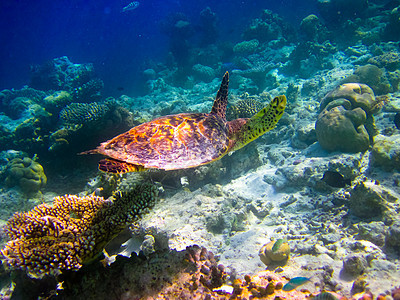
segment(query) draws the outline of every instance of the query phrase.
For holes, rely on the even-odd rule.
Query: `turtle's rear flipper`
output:
[[[143,166],[131,164],[124,162],[119,161],[110,159],[103,159],[99,161],[99,170],[105,172],[118,174],[122,174],[130,172],[138,172],[146,170]]]

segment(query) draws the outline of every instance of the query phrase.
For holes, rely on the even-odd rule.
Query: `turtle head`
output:
[[[274,128],[282,116],[284,112],[286,105],[287,101],[285,95],[281,95],[274,98],[270,103],[270,104],[262,109],[250,119],[239,119],[232,121],[232,124],[229,124],[230,130],[230,137],[233,142],[231,152],[239,149],[262,135],[266,132]]]

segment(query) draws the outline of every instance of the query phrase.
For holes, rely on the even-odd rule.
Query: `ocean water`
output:
[[[219,1],[146,0],[136,1],[20,1],[2,0],[0,4],[0,203],[1,246],[0,293],[2,299],[66,299],[80,297],[105,298],[105,286],[114,286],[112,299],[169,299],[200,297],[235,299],[239,292],[215,292],[221,285],[233,287],[236,279],[245,276],[279,276],[271,282],[303,282],[292,291],[273,290],[270,295],[300,300],[327,291],[335,292],[337,299],[398,299],[400,295],[400,199],[400,133],[400,0],[345,0]],[[192,245],[208,248],[225,267],[219,283],[206,284],[203,279],[185,281],[183,267],[164,275],[159,259],[172,262]],[[225,73],[229,71],[229,90],[226,117],[209,115]],[[100,202],[84,209],[91,218],[102,213],[95,205],[103,205],[106,217],[87,221],[69,199],[90,199]],[[119,144],[97,149],[97,155],[84,153],[140,124],[139,128],[118,139]],[[271,101],[284,94],[287,100],[285,111],[274,126],[270,120],[280,115]],[[245,143],[243,133],[256,134],[262,123],[266,132],[233,153],[234,145]],[[125,225],[112,229],[116,222],[106,223],[114,217],[118,220],[126,218],[131,226],[109,244]],[[110,263],[119,254],[129,257],[132,251],[142,260],[116,264]],[[133,280],[145,260],[153,279]],[[249,284],[241,290],[255,297],[269,299],[259,286],[252,292]],[[143,216],[137,209],[138,193],[142,206],[151,206]],[[179,134],[177,124],[182,118],[188,125]],[[50,211],[32,211],[37,205],[45,205]],[[266,121],[261,121],[264,106],[270,114]],[[100,161],[105,157],[98,154],[108,154],[114,161]],[[177,117],[164,117],[183,113],[196,114]],[[138,186],[153,186],[148,190],[134,189]],[[74,198],[54,198],[63,195],[78,195]],[[91,277],[91,286],[85,286],[85,278]],[[34,286],[32,294],[26,292],[27,286]],[[197,264],[205,278],[209,274]],[[150,170],[124,173],[143,168]],[[98,255],[106,247],[108,254]],[[53,199],[63,199],[58,206]],[[28,215],[13,215],[31,211]]]

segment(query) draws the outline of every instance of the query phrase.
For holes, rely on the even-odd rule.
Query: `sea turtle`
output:
[[[153,168],[167,170],[184,169],[203,165],[219,159],[228,153],[239,149],[275,127],[276,123],[282,117],[286,104],[286,97],[283,95],[275,97],[268,106],[262,109],[251,118],[243,118],[230,121],[226,121],[226,111],[228,96],[229,73],[226,71],[210,113],[185,113],[160,117],[132,128],[128,131],[119,135],[108,141],[102,143],[96,149],[84,152],[81,154],[101,154],[108,157],[99,161],[99,169],[104,172],[117,173],[135,172]]]

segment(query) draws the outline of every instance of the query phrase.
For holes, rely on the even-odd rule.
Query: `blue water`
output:
[[[105,83],[104,95],[114,95],[117,88],[121,87],[133,94],[142,93],[143,85],[140,75],[146,61],[164,61],[168,51],[168,38],[160,29],[160,24],[168,15],[178,12],[184,13],[196,30],[189,41],[195,43],[200,33],[196,31],[199,21],[199,13],[208,6],[218,17],[218,41],[238,42],[243,29],[249,24],[251,19],[259,16],[262,9],[268,8],[297,24],[313,10],[313,0],[302,1],[300,6],[296,0],[272,1],[217,1],[143,0],[137,9],[123,13],[120,11],[130,1],[57,1],[43,0],[33,1],[23,0],[19,1],[3,0],[0,4],[0,88],[20,88],[29,83],[30,65],[41,64],[56,57],[67,56],[73,63],[93,63],[97,73]]]

